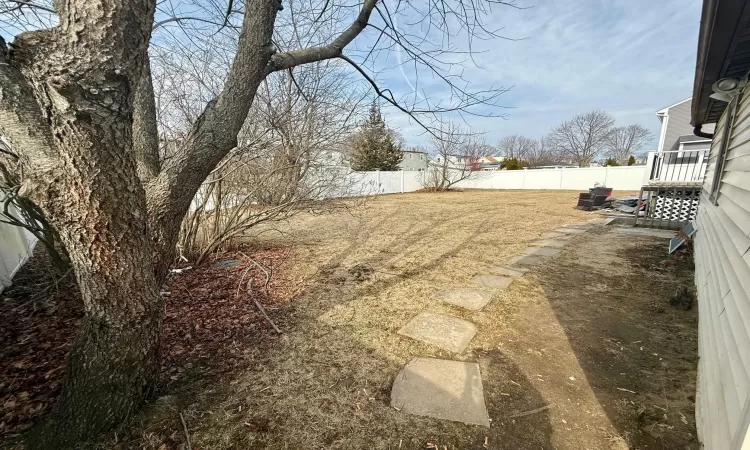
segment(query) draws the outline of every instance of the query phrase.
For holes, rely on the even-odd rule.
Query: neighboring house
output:
[[[661,123],[657,152],[681,150],[709,150],[711,140],[693,135],[693,128],[690,124],[690,115],[692,104],[692,98],[688,98],[660,110],[656,114]],[[713,125],[707,125],[706,132],[713,133]],[[690,143],[688,148],[684,148],[686,141]]]
[[[345,153],[341,151],[337,150],[329,150],[321,150],[315,159],[317,164],[322,167],[328,168],[332,168],[349,167],[350,164]]]
[[[649,184],[660,184],[673,186],[677,184],[691,183],[697,187],[703,181],[706,171],[711,140],[704,137],[700,137],[693,134],[693,128],[690,124],[690,116],[692,105],[692,98],[688,98],[660,110],[656,114],[661,123],[658,148],[655,154],[650,157],[651,166]],[[709,124],[704,131],[709,133],[713,132],[714,124]]]
[[[406,171],[423,171],[427,169],[428,161],[428,153],[416,150],[403,150],[403,157],[402,161],[399,165],[399,169]]]
[[[750,448],[750,141],[747,134],[750,129],[750,88],[744,88],[727,103],[711,98],[713,83],[728,77],[744,78],[750,69],[747,49],[750,45],[750,2],[718,0],[704,0],[700,30],[693,96],[689,114],[696,133],[709,133],[707,137],[712,138],[707,172],[702,187],[700,204],[696,221],[698,230],[694,238],[695,271],[699,316],[699,355],[696,404],[696,419],[698,435],[706,450],[734,450]],[[690,144],[676,139],[672,146]]]
[[[473,161],[475,161],[473,157],[468,156],[464,155],[448,155],[447,158],[448,162],[447,166],[450,168],[464,169],[466,166],[471,165]],[[444,163],[443,155],[437,155],[433,161],[434,164],[442,166]]]
[[[479,161],[481,165],[483,171],[491,171],[498,170],[504,158],[499,158],[492,156],[484,156]]]

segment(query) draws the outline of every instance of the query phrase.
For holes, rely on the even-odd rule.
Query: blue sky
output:
[[[492,22],[504,28],[502,35],[513,38],[526,38],[518,41],[498,40],[478,43],[482,52],[474,57],[479,67],[466,69],[464,76],[477,88],[493,85],[513,88],[501,98],[501,104],[513,108],[504,110],[508,119],[466,116],[466,122],[473,130],[486,132],[487,143],[494,144],[505,135],[514,134],[541,137],[557,124],[577,114],[594,109],[602,109],[614,115],[618,125],[641,124],[655,134],[651,147],[657,146],[659,123],[654,112],[692,95],[692,90],[701,7],[701,0],[518,0],[518,6],[532,6],[522,10],[505,7],[494,8]],[[405,116],[390,108],[385,112],[390,124],[400,129],[408,144],[422,144],[426,139],[423,132]],[[410,87],[399,69],[390,69],[379,76],[389,87],[400,93],[408,92]],[[406,71],[406,79],[414,76]]]

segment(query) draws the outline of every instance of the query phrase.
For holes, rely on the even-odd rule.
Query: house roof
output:
[[[731,0],[704,0],[699,35],[691,117],[691,125],[698,126],[718,121],[727,103],[710,98],[712,92],[712,84],[720,79],[728,77],[744,77],[750,70],[750,2]]]
[[[487,156],[483,158],[488,161],[490,163],[498,163],[499,161],[492,156]]]
[[[692,97],[689,97],[685,99],[666,107],[661,109],[656,112],[656,114],[666,114],[668,110],[674,107],[684,103],[692,99]]]

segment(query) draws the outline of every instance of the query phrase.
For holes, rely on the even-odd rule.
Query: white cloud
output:
[[[474,88],[486,88],[490,86],[514,86],[511,91],[503,95],[502,103],[514,108],[498,112],[508,113],[508,119],[476,117],[465,117],[469,124],[478,131],[486,131],[488,139],[493,142],[508,134],[520,133],[535,137],[543,136],[551,127],[579,113],[594,109],[601,109],[612,113],[621,125],[639,123],[656,133],[659,126],[655,111],[692,95],[693,80],[701,4],[700,0],[528,0],[534,4],[532,8],[519,10],[503,7],[494,9],[491,23],[504,27],[502,34],[508,37],[525,39],[520,41],[494,40],[490,42],[475,42],[475,48],[484,51],[475,56],[480,68],[466,68],[463,75],[470,80]],[[418,144],[425,140],[416,126],[389,109],[390,123],[398,125],[409,143]],[[399,70],[391,69],[380,77],[396,89],[409,89]],[[447,94],[437,85],[430,82],[430,97]]]

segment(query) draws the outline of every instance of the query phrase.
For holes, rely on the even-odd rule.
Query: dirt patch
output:
[[[564,330],[570,347],[600,406],[629,449],[675,449],[698,448],[695,427],[695,391],[697,359],[697,311],[672,308],[670,303],[675,292],[689,292],[693,287],[692,255],[688,248],[675,255],[667,255],[667,240],[648,238],[625,238],[601,231],[581,238],[554,263],[532,273],[543,288],[554,316],[542,319],[557,322]],[[518,331],[538,329],[539,322],[520,321]]]

